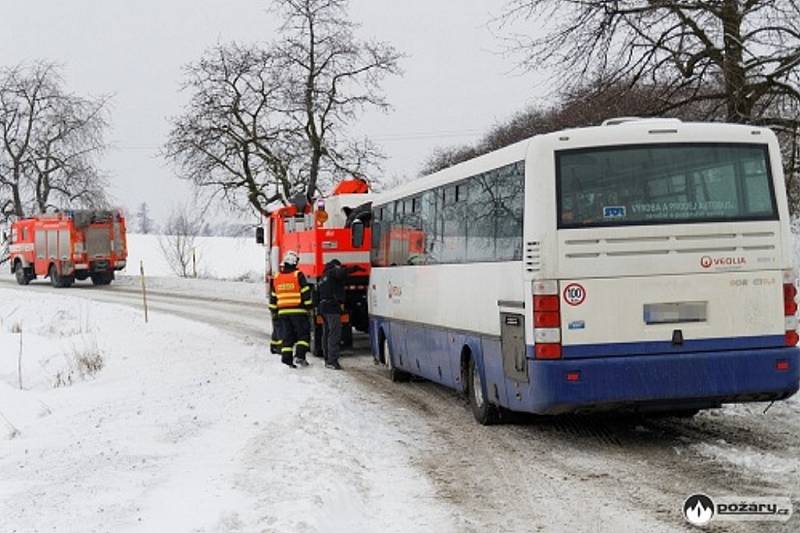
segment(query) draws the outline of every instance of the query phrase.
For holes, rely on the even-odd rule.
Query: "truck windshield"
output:
[[[587,227],[725,221],[744,221],[778,219],[767,146],[755,144],[716,144],[671,144],[622,146],[560,151],[556,153],[559,228],[583,228]]]

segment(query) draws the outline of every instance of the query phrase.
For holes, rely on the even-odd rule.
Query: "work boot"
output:
[[[290,362],[284,361],[281,362],[291,368],[297,368],[297,367],[293,362],[289,361]]]
[[[337,362],[333,362],[331,363],[327,363],[325,364],[325,368],[336,370],[341,370],[343,369],[339,363]]]
[[[309,365],[308,361],[304,358],[295,358],[294,363],[295,361],[295,365],[303,367],[305,367],[309,366]]]

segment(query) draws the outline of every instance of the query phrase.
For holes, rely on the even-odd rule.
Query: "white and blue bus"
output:
[[[743,125],[687,123],[669,119],[607,121],[604,125],[541,135],[419,179],[379,196],[373,205],[372,270],[370,284],[370,332],[373,355],[398,380],[415,375],[467,393],[476,419],[483,424],[497,421],[503,409],[543,414],[619,409],[687,414],[726,403],[786,399],[798,390],[797,306],[788,210],[779,146],[771,130]]]

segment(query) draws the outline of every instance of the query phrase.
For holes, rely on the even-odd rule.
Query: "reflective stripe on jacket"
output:
[[[273,285],[277,300],[276,304],[279,311],[285,309],[293,309],[302,307],[302,289],[299,277],[299,271],[294,271],[289,273],[280,273],[274,279]]]

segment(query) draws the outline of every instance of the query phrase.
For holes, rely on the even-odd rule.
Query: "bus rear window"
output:
[[[777,219],[777,214],[767,146],[752,144],[716,144],[668,144],[609,147],[561,151],[556,153],[559,228],[581,228],[585,227],[727,221],[743,221]]]

